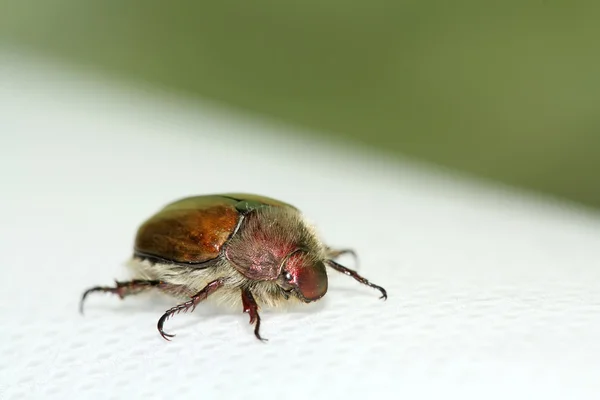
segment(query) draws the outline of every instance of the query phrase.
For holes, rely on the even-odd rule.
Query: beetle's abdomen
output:
[[[238,211],[231,205],[224,202],[220,204],[213,204],[207,207],[187,208],[166,208],[147,221],[139,228],[135,242],[135,252],[140,255],[157,257],[165,260],[182,263],[200,263],[214,259],[219,256],[222,247],[235,230],[241,217]]]

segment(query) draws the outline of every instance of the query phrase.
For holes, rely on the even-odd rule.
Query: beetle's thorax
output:
[[[300,249],[316,260],[322,259],[324,251],[323,246],[312,228],[297,210],[279,207],[266,207],[252,212],[246,215],[239,228],[227,244],[225,250],[225,256],[241,274],[250,279],[264,281],[277,279],[281,271],[282,265],[288,255]]]

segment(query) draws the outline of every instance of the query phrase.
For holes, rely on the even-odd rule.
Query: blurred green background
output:
[[[0,40],[106,70],[142,83],[159,85],[317,130],[323,134],[397,154],[406,154],[481,176],[570,198],[594,206],[600,207],[600,1],[511,1],[494,2],[464,1],[305,0],[296,2],[259,0],[249,1],[222,1],[44,0],[0,0]]]

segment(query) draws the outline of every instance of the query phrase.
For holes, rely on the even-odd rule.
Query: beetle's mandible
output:
[[[159,333],[167,340],[174,335],[164,332],[163,325],[168,318],[182,311],[193,310],[200,302],[213,295],[234,303],[241,303],[244,312],[249,313],[256,337],[261,340],[259,305],[275,306],[285,301],[296,300],[307,303],[318,300],[326,294],[328,286],[326,267],[339,271],[364,284],[380,291],[382,299],[388,299],[385,289],[368,281],[356,272],[337,263],[334,259],[348,253],[357,256],[351,249],[333,249],[323,244],[313,228],[304,218],[298,209],[286,203],[267,197],[249,194],[220,194],[185,198],[168,205],[141,225],[136,235],[133,256],[130,263],[135,279],[120,282],[116,281],[114,286],[97,286],[84,291],[79,309],[83,312],[83,302],[90,293],[97,292],[113,293],[122,298],[148,290],[155,289],[182,299],[183,302],[166,311],[159,320],[157,326]]]

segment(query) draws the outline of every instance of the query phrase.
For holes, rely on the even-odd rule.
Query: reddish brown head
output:
[[[279,283],[283,288],[294,293],[298,298],[307,303],[318,300],[326,294],[328,286],[328,281],[324,263],[310,256],[306,251],[300,250],[296,250],[288,255],[284,261]]]

